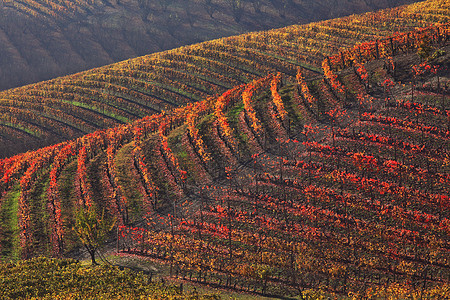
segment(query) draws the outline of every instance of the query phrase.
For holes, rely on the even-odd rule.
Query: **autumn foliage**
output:
[[[75,210],[87,210],[92,206],[105,208],[105,214],[117,218],[117,242],[119,252],[149,257],[169,266],[171,276],[247,291],[287,295],[307,293],[307,289],[325,289],[331,293],[361,297],[387,297],[392,294],[437,295],[446,296],[449,284],[450,133],[449,110],[442,84],[434,84],[437,76],[445,77],[434,60],[407,65],[404,60],[417,60],[417,49],[410,46],[412,39],[431,38],[433,47],[448,49],[447,26],[439,25],[392,38],[396,51],[389,51],[390,38],[376,41],[324,59],[322,75],[307,79],[296,68],[292,78],[277,72],[199,101],[109,129],[97,131],[74,140],[0,161],[2,204],[14,200],[18,205],[19,245],[17,249],[22,257],[42,255],[64,255],[75,243],[71,226]],[[393,65],[403,78],[412,78],[409,83],[400,82],[390,72]],[[36,240],[49,247],[38,247]]]

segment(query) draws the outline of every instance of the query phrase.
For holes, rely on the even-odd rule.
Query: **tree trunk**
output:
[[[89,250],[88,248],[89,255],[90,253],[92,265],[98,265],[98,264],[95,259],[95,252],[97,251],[93,250]]]

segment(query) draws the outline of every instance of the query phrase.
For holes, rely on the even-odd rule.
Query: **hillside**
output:
[[[335,54],[341,49],[366,41],[381,39],[396,32],[403,32],[416,28],[449,21],[449,2],[442,0],[431,0],[398,8],[304,25],[297,25],[275,30],[259,32],[221,39],[149,55],[69,76],[5,91],[0,93],[0,158],[75,138],[96,130],[108,128],[146,116],[219,94],[232,87],[272,73],[280,72],[294,77],[298,66],[305,68],[305,76],[314,76],[321,73],[321,62],[327,56]]]
[[[0,0],[0,84],[0,90],[11,88],[70,74],[131,58],[217,38],[301,23],[305,23],[410,3],[413,0],[377,1],[340,1],[339,5],[328,10],[331,0],[314,1],[277,1],[261,0],[257,1],[211,0],[191,1],[179,0],[84,0],[78,1],[56,0]]]
[[[39,255],[74,255],[80,244],[73,231],[75,211],[105,208],[108,215],[117,219],[116,243],[119,251],[153,259],[155,264],[167,264],[173,277],[244,291],[287,296],[298,295],[312,291],[360,298],[413,297],[424,299],[444,299],[449,297],[450,243],[450,187],[449,54],[448,26],[435,26],[352,48],[322,61],[323,75],[305,80],[299,67],[295,78],[278,73],[237,86],[220,95],[161,114],[149,116],[129,124],[93,133],[78,139],[0,161],[2,226],[0,232],[3,258],[27,258]]]
[[[138,274],[107,265],[89,267],[83,266],[77,261],[69,259],[58,259],[36,258],[32,260],[13,263],[0,263],[0,283],[2,287],[0,294],[1,299],[130,299],[161,299],[174,300],[188,299],[213,300],[218,298],[214,295],[202,295],[186,292],[185,293],[178,287],[152,282],[145,274]]]

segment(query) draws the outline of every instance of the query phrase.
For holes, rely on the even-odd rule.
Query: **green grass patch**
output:
[[[241,146],[247,144],[248,140],[248,138],[246,134],[241,133],[237,130],[238,126],[238,119],[239,115],[244,109],[244,104],[240,102],[238,102],[238,104],[233,107],[227,114],[227,118],[229,123],[231,127],[235,129],[235,133],[241,148],[239,149],[243,149]]]
[[[184,133],[188,130],[187,125],[183,125],[173,130],[172,130],[168,137],[168,142],[171,149],[173,153],[178,160],[182,170],[187,171],[187,177],[186,182],[195,182],[195,178],[193,170],[194,170],[193,160],[190,157],[182,145],[182,137]]]
[[[243,103],[239,103],[239,104],[233,107],[227,114],[227,115],[229,122],[236,123],[239,115],[244,109],[244,105]]]
[[[18,201],[20,194],[20,185],[16,184],[11,191],[7,193],[3,200],[1,204],[1,209],[0,213],[1,219],[1,260],[7,260],[16,261],[20,258],[19,239],[18,211],[19,206]]]
[[[61,99],[61,102],[63,102],[71,104],[77,107],[85,108],[93,111],[106,116],[117,120],[123,123],[127,123],[131,120],[127,118],[122,116],[119,116],[115,114],[96,107],[95,106],[91,106],[82,102],[65,100]]]
[[[201,119],[197,121],[196,127],[199,129],[200,133],[207,131],[208,127],[210,127],[215,119],[215,115],[212,113],[202,117]]]
[[[14,128],[22,131],[33,136],[37,137],[41,137],[41,134],[40,134],[18,124],[14,124],[6,121],[0,120],[0,124],[2,124],[8,127]]]
[[[189,156],[188,155],[186,151],[180,151],[178,154],[178,155],[181,159],[185,159]]]

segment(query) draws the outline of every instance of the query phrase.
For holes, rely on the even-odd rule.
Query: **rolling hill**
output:
[[[326,0],[316,1],[241,1],[233,6],[234,0],[203,0],[199,1],[165,0],[152,1],[146,0],[82,0],[78,1],[56,0],[0,0],[0,84],[0,90],[11,88],[70,74],[131,58],[207,40],[249,32],[326,19],[410,3],[410,0],[380,1],[342,1],[332,9],[327,9],[331,1]]]
[[[449,297],[450,130],[448,94],[450,45],[448,24],[437,24],[385,39],[354,46],[333,56],[323,55],[322,74],[305,79],[304,74],[312,64],[292,70],[294,77],[278,72],[237,85],[218,95],[120,126],[95,132],[76,139],[5,159],[0,160],[2,225],[0,229],[1,253],[4,258],[27,258],[39,255],[55,256],[69,255],[81,245],[74,232],[76,210],[89,211],[94,207],[104,208],[108,215],[117,219],[116,243],[118,251],[153,259],[155,264],[169,264],[171,276],[244,291],[283,296],[304,295],[311,292],[360,298],[413,297],[425,299],[444,299]],[[421,6],[425,18],[435,18],[428,14]]]
[[[18,88],[0,92],[0,157],[4,157],[79,137],[87,133],[121,124],[219,94],[234,86],[265,76],[269,73],[280,72],[294,77],[298,66],[304,67],[306,76],[318,75],[322,72],[320,66],[324,58],[359,43],[383,38],[397,32],[403,32],[437,23],[443,24],[449,22],[448,1],[432,0],[402,7],[326,21],[224,38],[145,56],[76,74]]]

